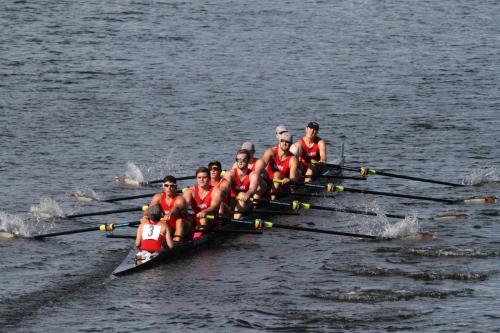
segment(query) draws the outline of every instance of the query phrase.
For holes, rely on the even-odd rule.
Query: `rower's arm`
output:
[[[210,215],[216,214],[219,210],[221,202],[221,192],[218,188],[214,188],[212,191],[211,198],[211,205],[204,211],[206,216],[206,214],[212,214]]]
[[[274,154],[274,153],[272,148],[268,148],[263,155],[261,159],[263,167],[267,166],[267,165],[272,158]]]
[[[185,211],[186,213],[186,207],[187,205],[185,199],[181,196],[177,198],[171,213],[171,216],[178,217],[182,216]]]
[[[296,157],[294,156],[293,155],[290,159],[289,163],[290,167],[290,181],[295,182],[299,181],[298,176],[298,161]]]
[[[324,139],[320,139],[322,140],[319,140],[318,144],[320,156],[320,162],[325,163],[327,162],[327,160],[326,143]]]
[[[182,196],[186,202],[188,205],[194,197],[193,193],[193,189],[191,187],[184,189]]]
[[[262,159],[258,159],[255,163],[255,167],[254,171],[257,175],[261,175],[264,169],[265,165]]]
[[[142,236],[143,225],[142,224],[138,227],[137,231],[135,243],[136,250],[139,251],[141,250]]]

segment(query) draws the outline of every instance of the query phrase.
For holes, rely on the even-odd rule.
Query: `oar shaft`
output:
[[[188,176],[176,177],[176,180],[178,181],[185,180],[194,179],[197,177],[194,175],[190,176]],[[159,183],[163,182],[163,179],[160,179],[156,180],[148,181],[141,183],[145,185]]]
[[[431,183],[455,187],[463,187],[468,185],[448,182],[437,180],[424,178],[392,173],[368,168],[353,167],[349,167],[332,164],[327,163],[326,165],[330,167],[336,168],[340,168],[345,170],[359,172],[363,169],[369,174],[378,175],[389,177],[405,179],[410,180]]]
[[[273,222],[272,227],[284,229],[302,231],[320,233],[337,235],[355,237],[372,239],[376,239],[378,237],[371,235],[358,234],[343,232],[328,230],[319,229],[303,227],[295,226],[290,226],[279,224],[274,223]]]
[[[103,224],[96,227],[92,227],[76,229],[64,231],[45,234],[37,235],[32,238],[38,240],[49,237],[72,234],[88,232],[95,231],[111,231],[117,228],[126,227],[131,227],[140,224],[140,221],[133,221],[135,222],[117,223]]]
[[[104,215],[110,214],[127,212],[140,211],[142,210],[142,207],[136,207],[132,208],[129,208],[113,210],[95,212],[78,214],[66,215],[65,218],[70,219],[74,218],[91,216]]]
[[[391,173],[382,171],[376,170],[376,174],[388,177],[398,178],[417,181],[431,183],[455,187],[462,187],[466,185],[454,183],[436,180],[430,179],[425,179],[423,178],[410,176]]]
[[[359,193],[364,194],[379,195],[395,197],[406,198],[410,199],[423,200],[439,202],[448,203],[454,203],[458,202],[456,200],[439,198],[435,198],[419,196],[404,194],[392,193],[376,191],[361,189],[345,188],[344,186],[343,191],[348,192]]]
[[[136,199],[140,198],[151,197],[157,193],[155,192],[156,193],[151,193],[138,195],[122,197],[111,198],[107,199],[100,200],[100,201],[107,202],[115,202],[119,201]]]
[[[44,238],[62,235],[65,235],[77,233],[81,233],[95,231],[99,231],[100,229],[100,227],[91,227],[87,228],[83,228],[74,230],[58,232],[51,233],[39,235],[33,237],[34,239],[39,240]]]
[[[234,223],[237,223],[249,225],[260,225],[267,228],[279,228],[284,229],[301,231],[318,233],[338,235],[345,236],[356,237],[361,238],[376,239],[379,237],[371,235],[358,234],[343,232],[328,230],[311,228],[295,226],[290,226],[279,224],[274,223],[266,221],[261,221],[257,219],[256,221],[238,220],[239,219],[222,218],[223,220],[230,221]]]
[[[368,212],[366,211],[347,208],[343,208],[327,207],[322,206],[310,205],[309,208],[312,209],[331,211],[339,212],[356,214],[373,216],[377,216],[379,214],[372,212]],[[383,214],[386,216],[392,218],[399,218],[404,219],[405,217],[404,215],[390,214]]]

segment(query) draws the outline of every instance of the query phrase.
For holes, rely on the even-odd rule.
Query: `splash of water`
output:
[[[479,169],[474,169],[467,175],[466,175],[462,181],[462,184],[467,185],[475,185],[484,184],[490,182],[498,182],[500,179],[496,169],[493,167],[487,167]]]
[[[91,188],[85,188],[81,189],[77,189],[73,195],[71,196],[75,197],[90,198],[99,200],[101,199],[99,195]]]
[[[62,209],[56,201],[48,197],[41,197],[40,200],[40,204],[35,206],[30,207],[30,214],[31,214],[38,219],[48,218],[58,216],[63,216],[64,214]]]
[[[378,235],[384,238],[400,238],[416,234],[418,233],[420,228],[419,221],[415,212],[410,213],[405,219],[395,222],[389,221],[383,208],[378,205],[376,201],[372,201],[370,202],[365,202],[364,204],[366,212],[371,212],[376,214],[376,216],[365,217],[366,221],[361,228],[360,232],[374,235]]]
[[[40,220],[35,220],[23,219],[21,216],[0,211],[0,230],[6,232],[10,233],[16,236],[25,237],[30,237],[34,234],[35,230],[39,229]]]
[[[143,182],[144,180],[144,176],[142,172],[138,166],[132,162],[128,162],[127,165],[127,169],[125,175],[128,178],[135,180],[139,182]]]

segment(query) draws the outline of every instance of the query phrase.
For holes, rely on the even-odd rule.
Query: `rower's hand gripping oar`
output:
[[[39,240],[49,237],[72,234],[88,232],[95,231],[100,231],[111,232],[117,228],[128,227],[132,227],[140,224],[140,221],[133,221],[135,222],[117,223],[110,223],[102,224],[96,227],[83,228],[65,231],[51,233],[45,234],[37,235],[32,238]]]
[[[219,216],[218,218],[222,220],[231,222],[232,223],[236,223],[254,226],[256,229],[269,228],[278,228],[292,230],[310,232],[337,235],[355,237],[359,238],[378,239],[379,237],[371,235],[359,234],[351,233],[329,230],[320,229],[295,226],[291,226],[280,224],[274,223],[269,221],[265,221],[260,219],[256,219],[253,221],[249,220],[245,220],[233,219]],[[206,216],[209,218],[216,218],[213,216]]]
[[[404,179],[417,181],[430,183],[443,185],[457,187],[463,187],[467,185],[436,180],[404,175],[391,173],[371,168],[359,167],[348,167],[340,165],[328,163],[324,163],[325,166],[340,169],[351,171],[359,172],[361,176],[365,177],[369,175],[379,175],[388,177]]]

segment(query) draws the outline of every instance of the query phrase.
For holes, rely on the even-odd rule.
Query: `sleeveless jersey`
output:
[[[300,144],[302,148],[301,163],[301,164],[303,171],[307,170],[308,166],[311,162],[313,160],[319,161],[320,159],[320,155],[318,142],[322,139],[318,137],[316,137],[312,146],[313,147],[308,147],[308,146],[303,138],[300,139]]]
[[[190,204],[194,214],[196,214],[210,207],[212,199],[211,197],[214,186],[210,186],[210,188],[208,192],[202,200],[199,194],[199,186],[197,185],[193,187],[194,193],[194,200],[191,200]]]
[[[234,176],[234,180],[232,185],[231,186],[231,192],[230,197],[234,198],[241,192],[246,192],[249,190],[250,184],[250,171],[241,181],[238,175],[238,169],[234,168],[236,169],[233,169]]]
[[[286,152],[286,159],[282,161],[279,158],[278,149],[277,145],[276,147],[273,147],[274,155],[274,159],[270,160],[266,168],[269,179],[272,180],[274,177],[274,172],[277,171],[285,177],[288,178],[290,175],[290,160],[293,155],[292,153],[288,152]]]
[[[177,195],[171,200],[170,205],[167,204],[166,199],[166,193],[162,193],[162,195],[160,201],[160,205],[163,211],[164,215],[169,214],[173,209],[176,201],[179,196],[180,195]],[[172,228],[175,232],[176,226],[176,221],[179,217],[170,216],[170,218],[167,222]]]
[[[161,233],[161,227],[158,222],[155,222],[151,220],[147,220],[149,221],[143,225],[142,233],[141,250],[146,251],[153,252],[157,252],[162,249],[165,237]]]
[[[215,184],[214,183],[212,180],[210,182],[211,186],[218,188],[219,190],[221,189],[221,185],[223,181],[228,181],[223,178],[221,178],[219,182]],[[224,195],[221,190],[221,200],[224,204],[225,202],[227,205],[229,200],[227,195],[228,194]]]

